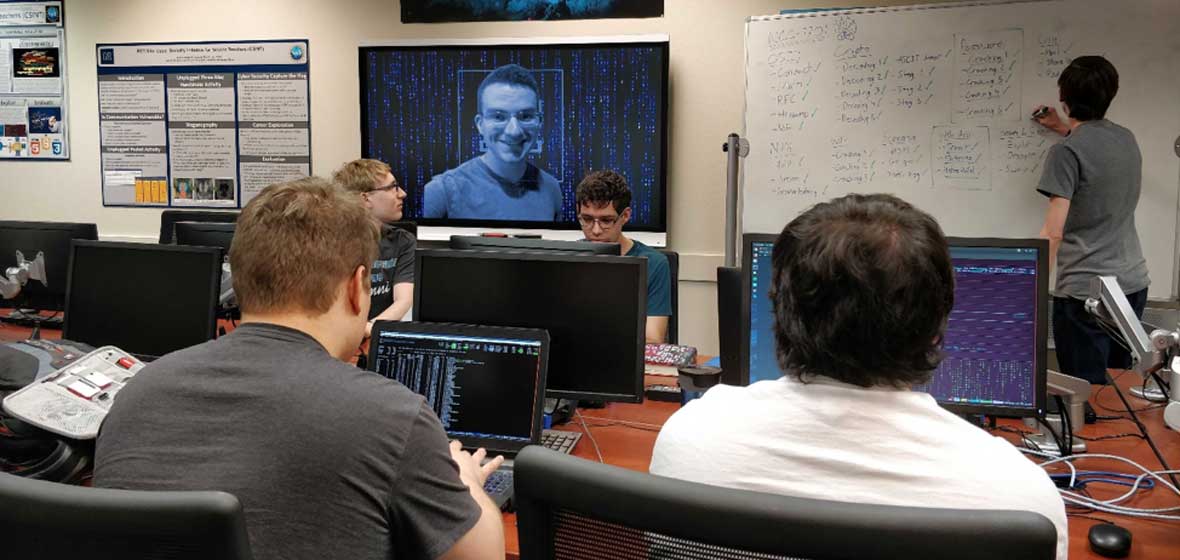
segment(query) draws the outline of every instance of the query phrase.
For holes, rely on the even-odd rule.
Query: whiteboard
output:
[[[1088,53],[1106,56],[1120,72],[1120,89],[1106,117],[1134,132],[1143,154],[1143,184],[1135,220],[1152,280],[1149,294],[1155,298],[1176,296],[1178,193],[1180,189],[1180,160],[1172,148],[1180,128],[1180,5],[1176,0],[1050,0],[1027,2],[948,4],[820,12],[751,18],[746,25],[746,85],[745,134],[751,145],[742,180],[742,232],[778,232],[797,214],[816,203],[852,192],[890,192],[933,214],[950,236],[1036,237],[1043,223],[1047,199],[1035,191],[1047,149],[1061,138],[1029,120],[1030,113],[1038,104],[1058,104],[1057,78],[1071,59]]]

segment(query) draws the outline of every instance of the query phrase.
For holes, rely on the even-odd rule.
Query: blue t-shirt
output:
[[[562,193],[559,184],[553,176],[529,163],[522,179],[514,184],[496,175],[480,158],[476,157],[435,177],[424,188],[423,218],[506,220],[560,222],[562,200]]]
[[[636,240],[632,240],[633,246],[624,256],[637,257],[644,257],[648,258],[647,277],[647,316],[663,316],[668,317],[672,315],[670,292],[671,286],[669,263],[666,256],[658,251]]]

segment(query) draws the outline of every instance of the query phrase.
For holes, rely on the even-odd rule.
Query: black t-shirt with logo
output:
[[[371,304],[369,319],[373,318],[394,304],[393,287],[397,283],[414,282],[414,255],[416,248],[416,237],[403,229],[383,225],[378,258],[373,264],[371,271]]]

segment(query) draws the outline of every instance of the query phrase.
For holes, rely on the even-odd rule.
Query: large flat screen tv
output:
[[[628,231],[666,232],[668,41],[663,35],[607,38],[575,38],[506,43],[502,40],[363,45],[359,52],[362,155],[388,163],[407,192],[403,218],[426,226],[579,230],[574,193],[579,180],[592,170],[613,169],[625,176],[633,193]]]

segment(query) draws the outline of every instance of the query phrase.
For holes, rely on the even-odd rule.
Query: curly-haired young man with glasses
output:
[[[369,321],[366,327],[366,335],[370,334],[374,322],[378,320],[401,320],[412,307],[414,286],[414,255],[416,248],[416,238],[407,231],[389,225],[402,219],[404,198],[408,195],[392,174],[389,166],[382,162],[370,159],[359,159],[344,164],[333,176],[334,181],[346,190],[358,195],[371,214],[382,226],[380,253],[371,270],[371,304]]]
[[[604,170],[590,173],[577,185],[575,197],[578,211],[578,219],[586,239],[595,242],[619,243],[622,256],[644,257],[648,259],[647,296],[646,343],[663,343],[666,337],[669,317],[672,313],[670,297],[671,284],[669,264],[666,256],[642,243],[623,235],[622,230],[632,214],[630,206],[632,196],[626,179],[616,171]]]

